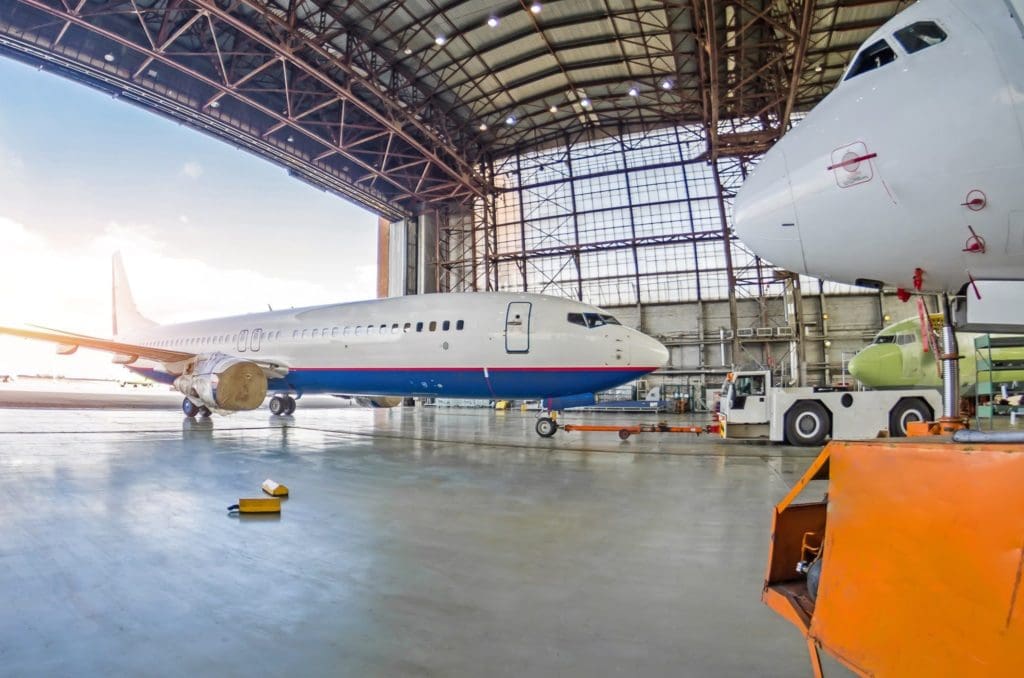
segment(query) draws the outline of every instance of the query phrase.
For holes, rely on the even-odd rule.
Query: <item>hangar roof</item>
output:
[[[305,180],[348,197],[390,218],[414,213],[428,205],[465,202],[488,192],[487,162],[520,151],[676,124],[700,124],[709,132],[709,155],[754,155],[768,148],[787,126],[791,113],[809,109],[833,87],[854,50],[870,33],[910,2],[903,0],[291,0],[14,0],[0,4],[0,52],[58,71],[219,136],[273,160]]]

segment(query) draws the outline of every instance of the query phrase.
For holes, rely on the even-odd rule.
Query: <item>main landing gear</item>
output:
[[[204,418],[211,416],[211,410],[204,405],[197,405],[188,398],[184,398],[182,405],[182,410],[185,416],[189,418],[201,417]]]
[[[294,398],[288,395],[276,395],[271,398],[269,405],[270,412],[274,415],[279,416],[288,416],[293,414],[296,408],[296,402]]]

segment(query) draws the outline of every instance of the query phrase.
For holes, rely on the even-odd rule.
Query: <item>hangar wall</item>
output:
[[[772,369],[788,383],[825,384],[842,380],[845,360],[869,342],[881,326],[916,313],[891,297],[781,272],[749,252],[731,233],[732,199],[758,157],[720,154],[712,158],[703,126],[676,126],[635,133],[606,129],[565,137],[561,145],[490,161],[486,169],[497,189],[489,199],[422,214],[415,218],[388,224],[388,295],[446,291],[525,291],[575,298],[613,310],[626,323],[662,340],[671,350],[671,364],[652,380],[686,377],[715,383],[729,368],[761,366]]]

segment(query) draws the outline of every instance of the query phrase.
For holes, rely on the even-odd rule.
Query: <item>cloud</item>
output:
[[[198,179],[205,172],[203,167],[198,161],[189,161],[184,163],[180,172],[180,174],[192,179]]]

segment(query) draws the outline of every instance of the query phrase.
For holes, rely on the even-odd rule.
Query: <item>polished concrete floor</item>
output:
[[[0,674],[9,675],[596,676],[810,676],[801,636],[759,602],[772,506],[810,463],[816,450],[725,443],[709,437],[642,435],[621,443],[613,433],[560,433],[546,441],[533,434],[534,415],[476,410],[307,410],[276,420],[263,411],[192,423],[173,411],[0,410]],[[263,479],[272,478],[293,489],[278,519],[231,517],[224,509],[242,496],[257,496]]]

